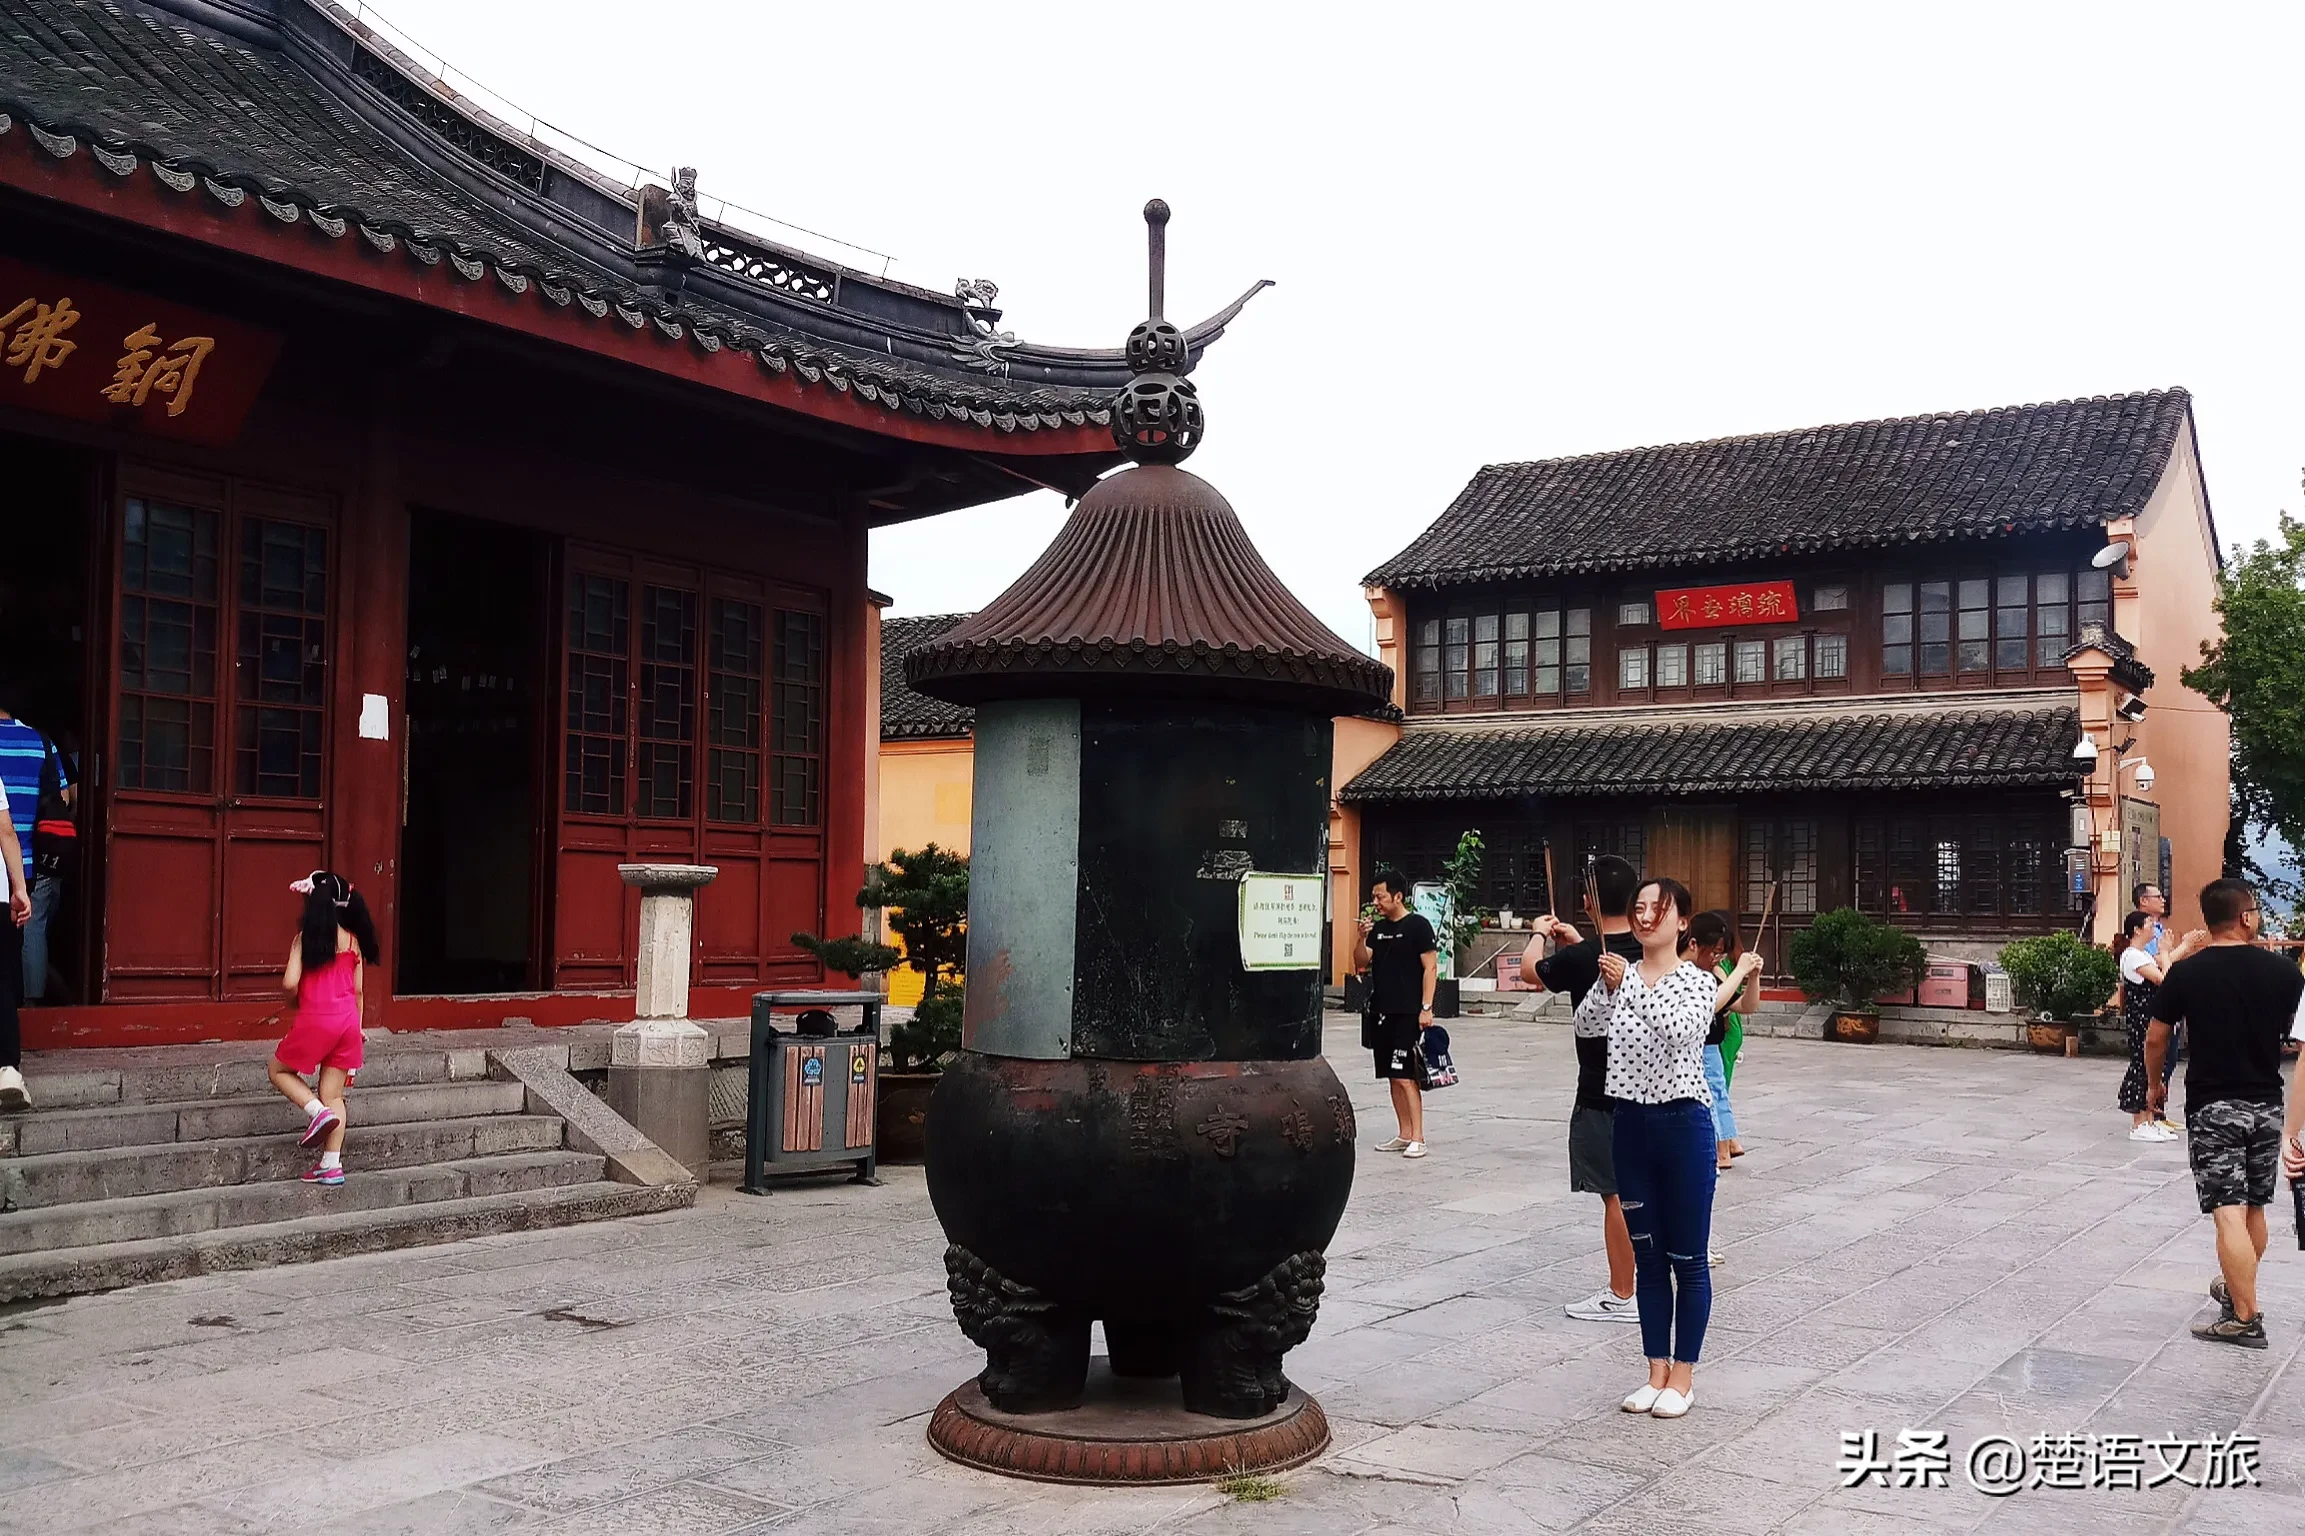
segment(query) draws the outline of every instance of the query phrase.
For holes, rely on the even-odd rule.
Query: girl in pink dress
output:
[[[322,869],[291,885],[305,899],[300,929],[283,974],[282,987],[295,1001],[295,1020],[267,1066],[274,1088],[302,1109],[309,1120],[300,1142],[307,1147],[326,1143],[318,1165],[303,1175],[304,1181],[334,1187],[346,1181],[341,1159],[345,1125],[344,1092],[362,1061],[362,988],[365,964],[378,961],[379,948],[372,920],[363,899],[343,877]],[[302,1077],[316,1074],[317,1093]]]

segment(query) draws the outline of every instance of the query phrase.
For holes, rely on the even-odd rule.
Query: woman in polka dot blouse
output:
[[[1623,1400],[1624,1411],[1678,1419],[1693,1403],[1693,1369],[1699,1358],[1712,1302],[1708,1250],[1716,1171],[1715,1131],[1703,1058],[1704,1042],[1715,1012],[1732,1001],[1761,962],[1749,952],[1727,979],[1716,978],[1681,957],[1694,903],[1686,887],[1662,877],[1644,881],[1631,908],[1631,925],[1644,953],[1636,964],[1604,953],[1600,979],[1576,1012],[1584,1030],[1605,1023],[1609,1044],[1607,1090],[1614,1101],[1613,1153],[1636,1258],[1636,1296],[1649,1372],[1648,1383]]]

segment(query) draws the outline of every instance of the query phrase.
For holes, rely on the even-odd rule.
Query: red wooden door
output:
[[[815,978],[815,964],[788,942],[792,931],[820,928],[823,917],[822,745],[826,665],[822,600],[752,580],[652,562],[610,551],[576,547],[569,551],[563,648],[561,802],[555,846],[553,986],[573,989],[632,985],[638,896],[622,884],[615,865],[639,859],[714,864],[721,872],[698,901],[694,978],[700,984]]]
[[[298,912],[288,883],[325,862],[327,819],[322,790],[326,774],[333,512],[326,500],[207,477],[131,467],[123,472],[117,543],[111,737],[115,770],[108,804],[104,995],[109,1002],[259,997],[273,993]]]

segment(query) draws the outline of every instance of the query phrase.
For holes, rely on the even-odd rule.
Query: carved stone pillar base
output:
[[[621,1026],[612,1038],[607,1100],[612,1109],[701,1180],[707,1176],[710,1160],[709,1097],[711,1037],[707,1030],[681,1019],[643,1019]]]

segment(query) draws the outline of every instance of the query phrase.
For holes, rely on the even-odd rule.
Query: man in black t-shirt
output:
[[[1420,1047],[1421,1032],[1433,1023],[1432,1007],[1437,981],[1437,942],[1431,923],[1407,907],[1408,886],[1397,872],[1381,869],[1371,884],[1371,898],[1378,910],[1379,921],[1363,920],[1355,964],[1370,971],[1372,1037],[1364,1042],[1373,1048],[1377,1079],[1387,1081],[1399,1126],[1396,1137],[1375,1147],[1380,1151],[1396,1151],[1412,1159],[1426,1156],[1422,1120],[1423,1056]]]
[[[1634,1296],[1635,1258],[1617,1187],[1613,1159],[1613,1102],[1606,1093],[1608,1042],[1605,1035],[1579,1035],[1574,1039],[1579,1075],[1568,1135],[1571,1190],[1597,1194],[1604,1200],[1604,1231],[1609,1273],[1609,1287],[1566,1305],[1567,1315],[1581,1320],[1639,1322]],[[1588,938],[1551,915],[1535,920],[1536,936],[1522,957],[1523,981],[1542,990],[1568,992],[1573,1010],[1599,978],[1599,958],[1605,949],[1633,963],[1641,957],[1640,943],[1630,930],[1629,907],[1640,881],[1637,870],[1625,859],[1605,855],[1591,864],[1588,896],[1598,932]],[[1538,959],[1538,946],[1549,938],[1557,945],[1552,956]]]
[[[2261,914],[2256,894],[2240,880],[2221,879],[2203,888],[2199,902],[2209,929],[2205,947],[2170,966],[2155,998],[2146,1046],[2148,1106],[2157,1111],[2166,1103],[2167,1086],[2160,1073],[2175,1023],[2183,1022],[2189,1044],[2186,1085],[2190,1161],[2200,1209],[2213,1217],[2221,1273],[2208,1290],[2221,1307],[2218,1319],[2192,1329],[2197,1338],[2263,1350],[2269,1346],[2256,1296],[2256,1270],[2269,1241],[2264,1209],[2273,1197],[2282,1147],[2281,1039],[2295,1017],[2305,980],[2294,964],[2255,943]]]

